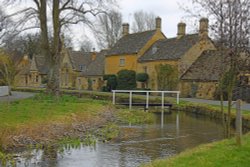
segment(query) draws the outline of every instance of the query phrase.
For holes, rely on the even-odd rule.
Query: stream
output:
[[[33,156],[29,158],[20,158],[17,167],[136,167],[143,163],[146,163],[158,158],[164,158],[172,156],[181,152],[187,149],[192,148],[201,144],[220,140],[224,138],[222,124],[218,121],[212,120],[203,116],[199,116],[183,112],[174,112],[170,113],[165,113],[155,114],[154,123],[149,125],[126,125],[122,126],[122,129],[127,129],[134,130],[135,133],[119,141],[108,143],[99,142],[94,146],[84,146],[80,148],[72,149],[65,151],[63,154],[56,151],[53,156],[46,156],[46,152],[41,150],[33,151]]]

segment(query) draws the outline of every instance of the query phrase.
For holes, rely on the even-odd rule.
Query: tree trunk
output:
[[[59,16],[60,15],[59,4],[60,3],[59,0],[53,0],[53,35],[54,37],[52,51],[52,58],[50,61],[49,79],[48,83],[47,90],[49,93],[58,97],[59,97],[60,93],[60,59],[61,53],[60,34],[60,26],[61,28]]]

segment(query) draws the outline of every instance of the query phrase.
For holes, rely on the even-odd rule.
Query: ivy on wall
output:
[[[157,75],[157,81],[158,85],[157,85],[159,90],[175,90],[177,88],[178,80],[178,69],[174,66],[166,64],[159,64],[161,65],[156,65],[155,68]]]

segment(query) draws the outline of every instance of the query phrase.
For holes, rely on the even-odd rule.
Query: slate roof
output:
[[[153,36],[156,32],[156,30],[152,30],[150,31],[146,31],[137,33],[129,34],[124,36],[119,40],[117,42],[114,47],[113,47],[108,51],[107,56],[112,55],[130,54],[134,54],[139,52],[145,45]]]
[[[71,61],[71,63],[73,67],[73,69],[78,70],[76,71],[81,71],[80,66],[81,65],[83,65],[85,69],[91,62],[92,56],[93,53],[91,52],[74,51],[69,51],[68,53]]]
[[[181,79],[184,80],[203,81],[218,81],[221,71],[221,63],[228,64],[225,59],[222,62],[222,57],[219,51],[213,50],[207,50],[209,51],[204,51],[201,55],[191,66],[182,76]]]
[[[145,61],[164,60],[175,60],[180,58],[194,45],[199,41],[199,35],[197,34],[189,34],[191,35],[186,35],[180,38],[172,38],[160,40],[158,41],[154,44],[151,47],[147,52],[139,58],[140,63],[141,62]]]
[[[81,74],[81,76],[102,76],[104,73],[105,59],[106,53],[107,55],[108,50],[102,50],[101,52],[97,53],[96,58],[96,59],[89,64],[86,71],[83,71]]]

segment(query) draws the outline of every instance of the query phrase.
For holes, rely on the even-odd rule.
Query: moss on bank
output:
[[[183,152],[178,155],[171,158],[159,160],[156,160],[149,164],[143,165],[141,166],[144,167],[220,167],[224,166],[229,167],[248,167],[250,163],[250,134],[248,134],[243,137],[243,145],[240,147],[236,146],[235,141],[235,139],[229,139],[199,146],[193,149],[189,150]]]

